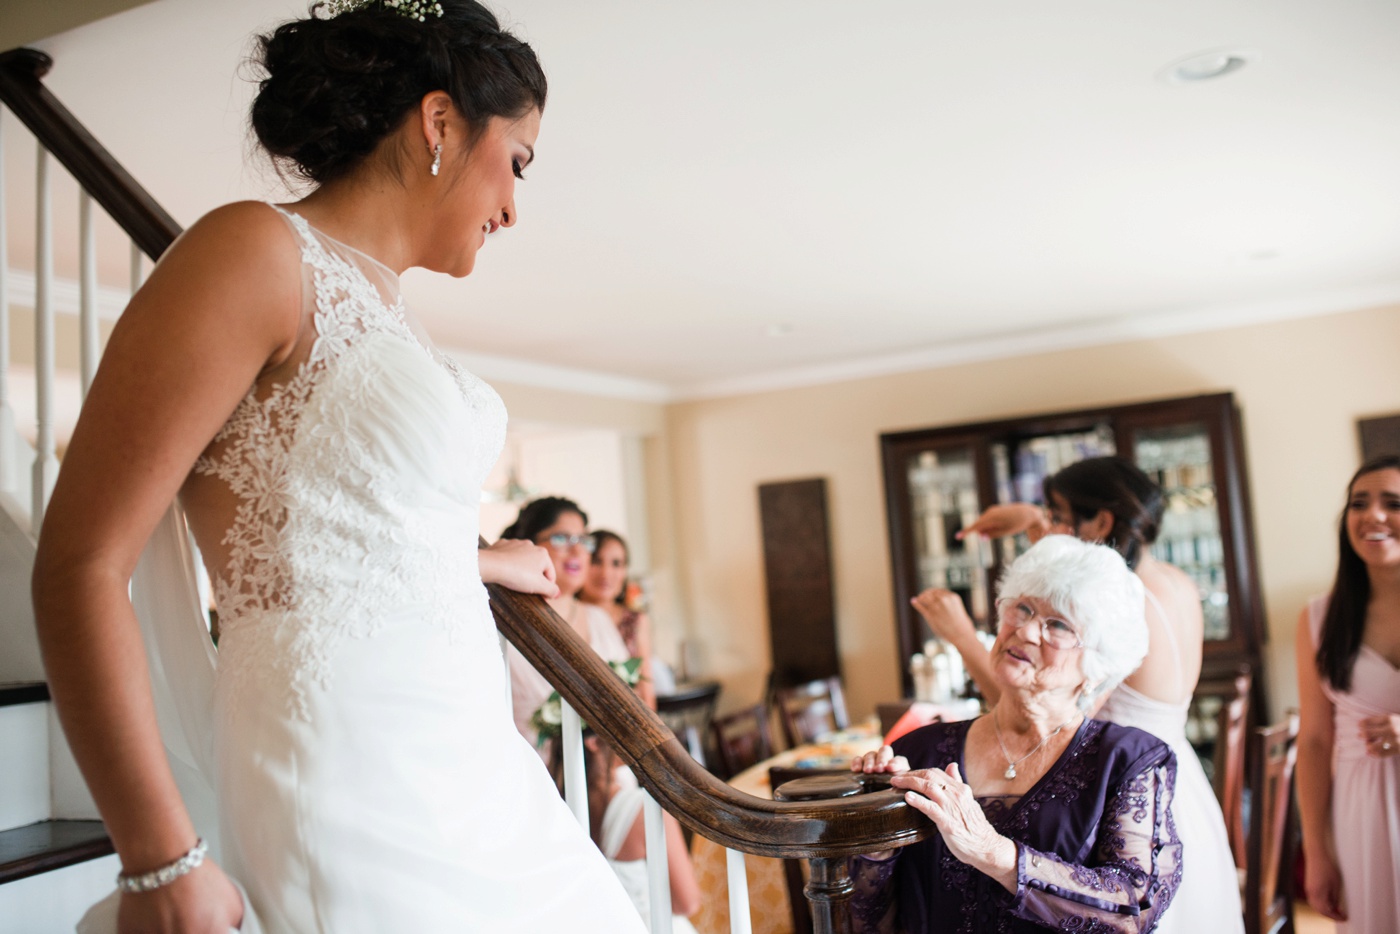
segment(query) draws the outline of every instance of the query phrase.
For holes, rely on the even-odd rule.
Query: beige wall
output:
[[[1261,575],[1271,641],[1266,662],[1275,709],[1295,701],[1291,644],[1297,615],[1307,595],[1326,588],[1335,559],[1332,526],[1359,455],[1355,419],[1400,411],[1400,308],[1392,307],[1199,334],[1050,353],[807,388],[680,404],[666,409],[676,533],[677,588],[689,636],[703,647],[705,669],[725,682],[724,707],[755,703],[770,667],[756,486],[762,482],[820,476],[828,479],[840,650],[853,714],[859,717],[899,693],[887,536],[877,435],[887,431],[1227,390],[1235,393],[1243,415]]]

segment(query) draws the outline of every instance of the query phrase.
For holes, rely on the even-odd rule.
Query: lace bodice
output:
[[[369,636],[392,609],[416,608],[451,631],[463,623],[468,605],[485,600],[476,565],[479,490],[504,441],[505,411],[495,392],[440,353],[409,323],[394,274],[370,258],[317,232],[300,216],[280,210],[300,244],[307,318],[315,334],[294,376],[285,383],[251,389],[195,467],[196,473],[223,481],[236,499],[234,518],[219,544],[226,564],[210,568],[224,643],[236,663],[283,667],[293,704],[310,682],[328,682],[328,658],[341,638]]]

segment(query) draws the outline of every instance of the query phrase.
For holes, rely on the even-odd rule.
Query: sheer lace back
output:
[[[375,260],[322,234],[297,215],[281,209],[301,248],[306,329],[293,377],[281,383],[253,386],[195,466],[196,475],[220,480],[232,495],[231,521],[218,544],[200,542],[211,567],[223,638],[220,668],[248,663],[284,668],[293,704],[309,682],[328,683],[327,661],[339,638],[369,635],[398,609],[410,607],[452,630],[466,600],[485,599],[475,571],[478,492],[504,441],[505,411],[494,391],[432,347],[406,314],[396,275]],[[275,628],[251,639],[250,626]]]

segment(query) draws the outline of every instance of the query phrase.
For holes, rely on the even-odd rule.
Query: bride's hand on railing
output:
[[[202,865],[168,885],[141,894],[122,894],[118,910],[117,925],[118,934],[228,934],[242,926],[244,914],[243,900],[238,890],[218,866],[207,859]]]
[[[851,766],[852,772],[872,773],[884,773],[899,774],[910,770],[910,765],[905,757],[894,755],[891,745],[883,745],[876,751],[855,757],[852,762]]]
[[[485,584],[498,584],[519,593],[536,594],[549,598],[557,596],[559,591],[555,579],[554,565],[546,549],[525,540],[503,539],[493,544],[479,549],[478,558],[480,575]]]

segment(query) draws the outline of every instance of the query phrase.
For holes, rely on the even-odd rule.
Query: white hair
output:
[[[1093,698],[1114,688],[1142,663],[1148,648],[1148,632],[1145,615],[1145,594],[1142,582],[1116,551],[1105,545],[1089,544],[1072,536],[1049,534],[1017,559],[1004,573],[999,586],[998,609],[1011,600],[1026,597],[1042,599],[1076,628],[1084,647],[1082,669],[1088,685],[1078,701],[1086,710]]]

